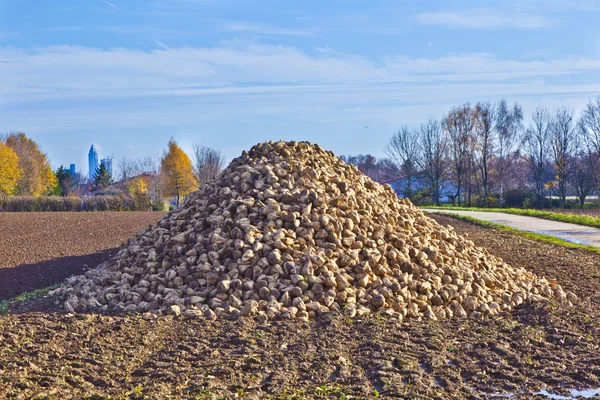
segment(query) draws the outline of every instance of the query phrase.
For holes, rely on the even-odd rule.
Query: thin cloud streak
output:
[[[126,12],[125,10],[106,0],[101,0],[101,1],[109,6],[114,9],[122,12]]]
[[[536,29],[552,27],[557,25],[558,21],[546,17],[541,15],[521,14],[503,14],[497,10],[466,10],[459,13],[451,11],[433,12],[419,13],[414,16],[415,20],[422,24],[439,26],[451,28],[476,29]]]
[[[158,40],[154,40],[155,44],[165,50],[169,51],[170,49],[167,45],[162,42]]]
[[[312,36],[318,32],[313,29],[285,29],[254,24],[246,23],[227,23],[222,26],[223,28],[228,31],[243,33],[247,33],[278,36]]]

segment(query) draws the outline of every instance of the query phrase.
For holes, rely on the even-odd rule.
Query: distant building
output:
[[[95,177],[96,170],[98,167],[98,153],[95,148],[94,145],[92,145],[89,152],[88,156],[89,172],[89,181],[93,181]]]
[[[112,163],[112,159],[111,157],[107,157],[100,160],[100,164],[105,166],[105,167],[111,176],[113,176]]]
[[[69,172],[72,178],[73,177],[74,177],[76,172],[75,165],[76,164],[70,164],[69,171]]]

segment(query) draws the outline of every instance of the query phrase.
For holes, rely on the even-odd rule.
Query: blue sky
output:
[[[341,0],[320,1],[162,0],[146,1],[124,0],[0,0],[0,132],[23,131],[40,143],[56,166],[73,162],[85,173],[86,155],[91,143],[99,145],[101,156],[132,157],[161,153],[172,136],[189,152],[194,142],[220,148],[229,160],[259,141],[269,140],[311,140],[339,154],[371,153],[381,157],[389,136],[403,124],[417,124],[432,116],[440,117],[449,107],[467,102],[506,100],[522,103],[528,116],[537,105],[554,109],[563,105],[580,111],[590,99],[600,94],[600,1],[525,0],[521,1],[363,1]]]

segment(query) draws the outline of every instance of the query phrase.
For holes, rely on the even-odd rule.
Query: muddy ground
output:
[[[533,398],[542,387],[553,393],[568,393],[568,389],[600,388],[600,256],[596,253],[533,241],[511,233],[481,228],[443,216],[434,216],[439,222],[453,224],[460,233],[467,233],[472,240],[512,263],[544,275],[578,294],[583,301],[573,309],[550,303],[524,306],[513,313],[487,320],[410,321],[398,325],[376,315],[361,320],[332,315],[307,323],[280,321],[261,326],[251,320],[209,322],[196,320],[188,321],[167,317],[152,319],[90,315],[66,315],[57,311],[53,299],[43,299],[0,318],[0,392],[7,398],[215,398],[274,398],[289,399],[312,398],[490,398],[495,394],[515,393],[514,398]]]
[[[115,253],[121,243],[144,227],[157,221],[162,217],[163,213],[139,212],[34,212],[30,213],[0,213],[0,300],[9,299],[23,292],[48,286],[62,281],[70,275],[80,274],[88,268],[94,267]]]

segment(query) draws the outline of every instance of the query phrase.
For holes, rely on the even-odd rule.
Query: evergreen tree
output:
[[[113,184],[114,183],[111,175],[107,169],[104,164],[100,164],[100,166],[96,169],[95,173],[94,184],[95,186],[105,188]]]
[[[62,164],[55,172],[56,177],[57,181],[53,189],[52,194],[58,196],[66,196],[69,194],[72,184],[72,178],[70,170],[66,169]]]

